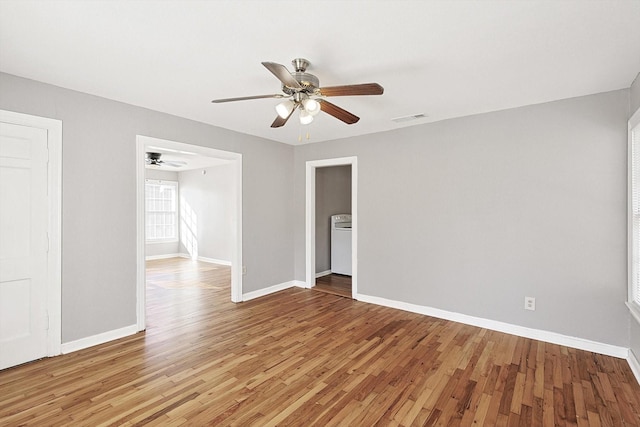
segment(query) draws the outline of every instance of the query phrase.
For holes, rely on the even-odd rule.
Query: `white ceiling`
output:
[[[179,172],[197,169],[204,169],[229,163],[229,160],[225,160],[211,157],[202,156],[196,153],[170,149],[170,148],[154,146],[150,148],[146,148],[147,152],[161,153],[161,161],[170,164],[163,164],[159,166],[146,164],[145,167],[149,169],[164,170],[170,172]],[[171,165],[171,162],[184,163],[175,166]]]
[[[180,162],[185,164],[174,166],[166,164],[159,166],[145,164],[146,169],[162,170],[170,172],[179,172],[197,169],[204,169],[217,166],[229,164],[231,161],[226,153],[213,149],[161,139],[144,136],[138,136],[137,139],[144,143],[144,152],[160,153],[162,162]]]
[[[630,87],[640,68],[640,0],[596,1],[272,1],[30,1],[0,0],[0,70],[5,72],[290,144],[322,141],[378,132],[451,118]],[[293,119],[282,128],[270,129],[278,99],[264,99],[212,105],[211,99],[279,93],[281,84],[259,63],[270,60],[291,68],[290,61],[298,56],[312,61],[308,72],[317,75],[322,86],[375,82],[386,88],[383,96],[337,97],[330,100],[362,118],[350,126],[321,113],[311,125],[303,126]],[[401,123],[392,122],[392,118],[422,113],[428,118]]]

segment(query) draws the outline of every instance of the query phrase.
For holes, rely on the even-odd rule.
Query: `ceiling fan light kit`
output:
[[[300,111],[300,123],[303,124],[308,124],[312,122],[313,120],[313,116],[303,109],[303,110]]]
[[[275,106],[276,110],[276,111],[279,116],[284,119],[288,118],[290,114],[291,114],[295,107],[295,103],[291,100],[287,100]]]
[[[281,90],[285,94],[262,95],[232,98],[216,99],[211,102],[218,103],[267,98],[289,98],[276,106],[277,117],[271,125],[272,129],[284,126],[295,110],[300,109],[299,117],[301,124],[308,124],[312,122],[315,115],[322,111],[350,125],[359,121],[359,117],[327,101],[325,97],[339,96],[382,95],[384,91],[383,87],[376,83],[372,83],[327,87],[321,88],[317,76],[305,72],[310,63],[307,59],[297,58],[292,61],[295,70],[292,74],[284,65],[271,62],[261,62],[282,84]]]
[[[321,111],[319,102],[313,99],[308,98],[302,101],[302,103],[305,111],[312,116],[316,115]]]

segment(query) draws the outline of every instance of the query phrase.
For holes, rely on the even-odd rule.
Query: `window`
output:
[[[178,183],[174,181],[169,181],[149,180],[145,180],[146,240],[148,243],[161,242],[170,242],[178,240],[178,218],[177,199]]]
[[[629,122],[630,165],[630,208],[629,235],[630,243],[629,247],[630,251],[629,274],[629,308],[640,323],[640,109],[633,116]]]

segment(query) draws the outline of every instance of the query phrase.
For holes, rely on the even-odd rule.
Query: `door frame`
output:
[[[47,130],[48,166],[47,176],[48,184],[48,231],[49,249],[47,257],[47,315],[48,319],[47,344],[47,356],[52,357],[61,354],[61,337],[62,333],[61,326],[62,304],[61,300],[62,254],[61,238],[62,228],[61,224],[62,186],[62,121],[60,120],[36,116],[4,110],[0,110],[0,121],[11,124]]]
[[[207,157],[213,157],[231,161],[234,169],[235,197],[234,209],[235,213],[232,217],[231,283],[231,301],[235,303],[242,301],[242,186],[242,154],[191,144],[150,137],[142,135],[136,135],[136,206],[137,236],[136,240],[137,266],[136,305],[137,327],[138,331],[146,330],[146,280],[145,257],[145,171],[146,145],[161,146],[165,145]]]
[[[352,227],[352,298],[358,300],[357,283],[358,285],[358,272],[357,259],[358,249],[357,245],[358,225],[358,212],[357,199],[358,179],[357,156],[346,157],[309,161],[306,162],[306,213],[305,234],[306,238],[305,263],[305,287],[310,288],[315,286],[315,249],[316,233],[315,229],[316,199],[316,169],[325,167],[351,165],[351,185]]]

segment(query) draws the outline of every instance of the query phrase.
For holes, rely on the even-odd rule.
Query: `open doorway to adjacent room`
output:
[[[320,167],[316,168],[315,195],[315,224],[315,245],[316,283],[314,289],[321,291],[351,298],[352,294],[352,265],[351,254],[352,242],[351,177],[351,164],[336,166]]]
[[[309,161],[306,165],[306,286],[318,290],[357,299],[357,229],[357,157],[352,157]]]
[[[238,303],[242,298],[242,193],[241,154],[144,136],[137,136],[137,256],[138,260],[137,301],[138,330],[146,329],[147,305],[153,303],[153,307],[188,305],[192,309],[214,294]]]

